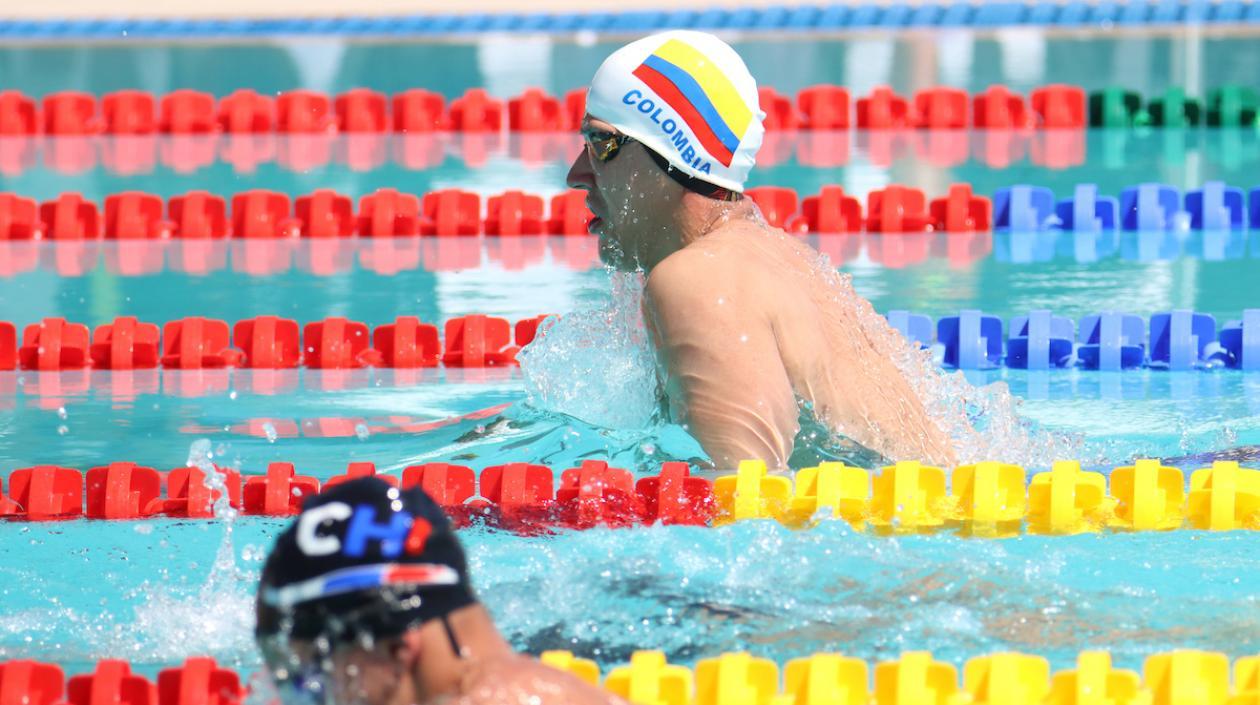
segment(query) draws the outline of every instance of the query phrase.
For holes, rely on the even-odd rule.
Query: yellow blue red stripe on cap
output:
[[[729,166],[753,117],[751,110],[741,98],[736,88],[713,61],[687,43],[677,39],[669,39],[632,72],[675,110],[696,135],[698,140],[712,156],[725,166]]]

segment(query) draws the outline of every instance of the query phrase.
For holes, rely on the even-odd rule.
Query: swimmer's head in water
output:
[[[467,578],[465,554],[440,507],[419,488],[399,490],[374,477],[345,482],[309,500],[294,523],[281,533],[263,568],[256,604],[257,638],[284,703],[383,702],[391,697],[401,676],[395,652],[404,633],[440,620],[457,656],[459,648],[446,616],[476,602]]]
[[[734,200],[742,191],[764,133],[756,83],[735,50],[715,36],[695,31],[673,31],[653,35],[629,44],[608,57],[594,75],[587,97],[587,116],[583,124],[585,147],[569,172],[569,185],[588,191],[587,203],[596,216],[591,229],[601,236],[601,254],[608,263],[627,270],[646,264],[643,250],[654,242],[655,230],[666,224],[670,204],[689,192],[721,200]]]

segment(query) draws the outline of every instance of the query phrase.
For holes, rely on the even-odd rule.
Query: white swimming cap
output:
[[[609,123],[663,157],[683,173],[734,191],[742,192],[764,134],[756,82],[735,50],[716,36],[702,32],[678,30],[655,34],[631,43],[610,55],[597,70],[587,94],[587,112],[593,117]]]

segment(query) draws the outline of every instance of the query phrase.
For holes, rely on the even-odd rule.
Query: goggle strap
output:
[[[658,166],[680,185],[689,190],[700,195],[717,200],[736,202],[742,198],[742,194],[692,176],[673,166],[667,159],[644,144],[644,148]]]
[[[460,659],[464,658],[461,647],[455,635],[447,615],[442,615],[440,618],[451,649],[455,656]]]

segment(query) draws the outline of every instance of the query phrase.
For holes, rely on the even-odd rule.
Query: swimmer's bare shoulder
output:
[[[463,695],[455,702],[459,705],[499,705],[519,703],[533,705],[629,705],[623,699],[567,673],[525,656],[513,655],[500,659],[490,660],[467,675],[462,686]]]
[[[764,235],[763,231],[750,224],[738,223],[729,225],[695,241],[672,253],[651,270],[646,282],[648,296],[660,301],[680,297],[691,300],[714,301],[724,293],[735,293],[736,289],[752,294],[764,284],[765,263],[759,259],[757,249],[749,246],[753,239]],[[757,300],[754,296],[744,303],[748,304]]]
[[[755,258],[738,233],[729,231],[710,234],[672,253],[651,270],[645,282],[645,304],[649,313],[649,323],[661,323],[677,332],[682,329],[692,333],[707,331],[724,336],[732,331],[721,329],[734,327],[743,328],[754,322],[765,322],[765,315],[762,276]]]

